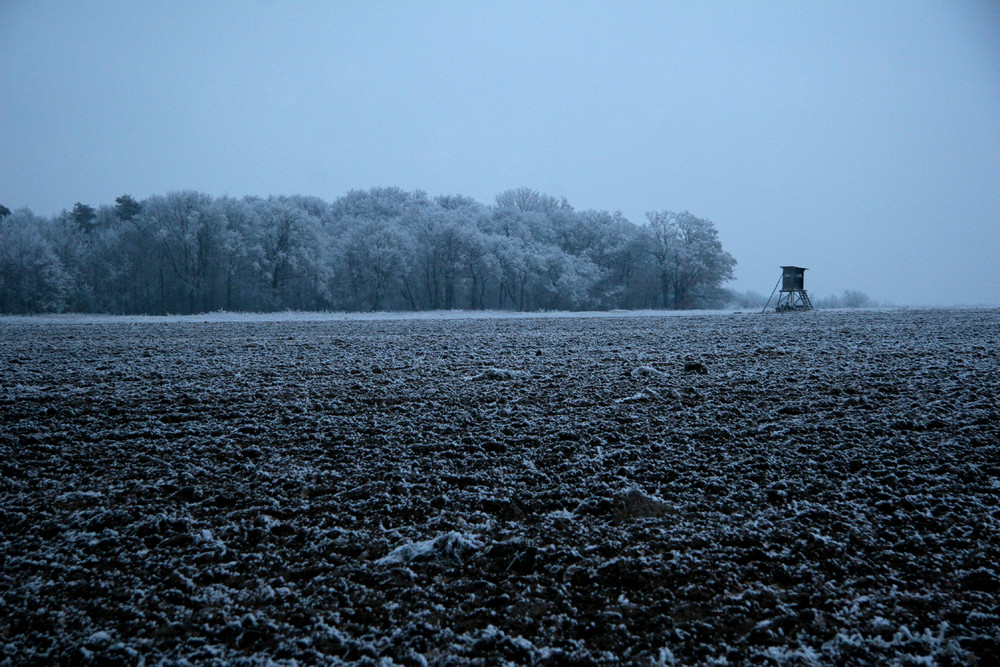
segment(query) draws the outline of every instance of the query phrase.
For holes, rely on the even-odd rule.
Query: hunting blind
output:
[[[776,312],[797,311],[811,310],[813,307],[804,286],[804,273],[807,269],[802,267],[790,266],[781,266],[782,272],[779,282],[781,288],[775,308]],[[764,309],[766,309],[778,288],[777,284]]]

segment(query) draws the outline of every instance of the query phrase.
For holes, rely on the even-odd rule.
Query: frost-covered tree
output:
[[[509,189],[495,196],[495,207],[499,209],[513,209],[526,212],[530,211],[548,214],[554,211],[562,209],[572,210],[565,198],[559,199],[539,192],[529,187],[518,187],[520,188]]]
[[[713,224],[685,213],[651,213],[649,226],[636,226],[615,212],[575,210],[567,201],[524,187],[499,193],[492,207],[458,194],[431,199],[423,192],[384,187],[352,191],[330,204],[316,197],[218,198],[194,191],[175,192],[141,201],[122,194],[112,206],[89,207],[81,203],[51,218],[0,216],[2,223],[26,224],[25,238],[11,240],[11,248],[38,248],[35,265],[49,273],[26,270],[24,281],[15,277],[17,261],[10,250],[5,257],[4,307],[38,311],[45,308],[132,313],[184,313],[210,310],[337,309],[346,310],[488,308],[525,310],[598,308],[691,307],[711,305],[736,262],[721,249]],[[26,298],[27,275],[39,286],[39,298]]]
[[[650,284],[648,267],[647,238],[642,229],[625,219],[619,212],[611,213],[604,211],[585,211],[577,215],[578,220],[569,248],[588,257],[599,270],[592,288],[592,295],[597,308],[638,308],[650,306],[648,294]]]
[[[406,264],[408,250],[412,250],[412,239],[405,229],[382,220],[355,220],[345,235],[341,237],[344,273],[344,278],[350,288],[351,310],[379,311],[392,307],[392,298],[402,290],[401,272]]]
[[[78,311],[121,312],[122,290],[119,278],[123,264],[128,258],[120,252],[119,239],[121,232],[121,222],[110,206],[99,206],[88,226],[82,226],[70,214],[57,216],[52,228],[51,243],[71,279],[71,288],[68,295],[68,309]]]
[[[421,191],[407,192],[397,187],[377,187],[366,190],[353,190],[336,200],[331,207],[331,215],[338,220],[348,220],[387,221],[392,220],[403,223],[416,211],[430,204],[426,194]]]
[[[0,313],[19,313],[59,312],[65,309],[71,285],[71,279],[48,239],[50,223],[33,215],[28,209],[21,209],[0,220]]]
[[[535,281],[536,306],[544,310],[577,310],[594,308],[598,303],[594,296],[594,289],[600,278],[600,269],[585,255],[573,255],[554,245],[538,248],[535,257],[537,269],[534,277]]]
[[[875,305],[874,301],[864,291],[850,289],[846,289],[841,295],[833,295],[816,299],[814,303],[816,308],[823,309],[850,308],[863,308]]]
[[[647,213],[651,238],[650,252],[656,261],[663,307],[683,309],[718,305],[727,298],[721,291],[722,284],[734,277],[735,259],[722,249],[714,223],[709,220],[696,217],[686,211],[679,213],[664,211]]]
[[[872,299],[864,291],[848,289],[843,292],[841,299],[843,308],[862,308],[869,307],[873,305]]]
[[[425,193],[418,191],[410,193],[394,186],[352,191],[335,201],[331,207],[331,226],[335,279],[332,291],[341,297],[340,303],[348,309],[375,310],[398,308],[428,308],[418,298],[422,281],[418,255],[421,245],[418,237],[427,236],[428,217],[433,206]]]
[[[408,265],[409,271],[403,276],[403,294],[412,309],[452,309],[457,307],[465,290],[469,289],[470,277],[467,271],[471,257],[477,254],[478,233],[477,224],[486,214],[485,208],[474,201],[457,197],[437,198],[414,215],[408,227],[414,243],[414,253]]]
[[[270,301],[268,309],[280,307],[302,309],[322,306],[325,278],[322,262],[322,238],[319,218],[313,215],[302,205],[302,201],[288,198],[273,197],[266,200],[256,200],[253,204],[260,224],[257,239],[261,252],[261,266],[270,288]]]
[[[253,204],[256,200],[251,198],[241,199],[223,197],[214,203],[225,220],[226,232],[222,249],[223,271],[224,275],[221,299],[218,307],[227,311],[257,311],[266,310],[272,306],[269,282],[263,268],[265,264],[261,236],[262,222]]]
[[[767,297],[760,293],[752,290],[740,292],[730,291],[730,301],[731,305],[739,308],[750,309],[761,309],[765,307],[768,301]]]
[[[528,283],[533,270],[533,253],[529,240],[521,236],[494,235],[490,239],[489,247],[492,255],[491,267],[495,269],[493,276],[496,285],[495,306],[501,309],[522,310],[529,310],[530,296],[527,291]]]
[[[222,286],[224,264],[221,260],[226,240],[226,222],[221,210],[213,205],[214,201],[209,195],[193,191],[182,191],[151,197],[145,202],[142,211],[137,218],[139,225],[147,230],[155,240],[157,270],[159,274],[161,310],[165,312],[191,313],[213,308],[217,303],[214,295]]]

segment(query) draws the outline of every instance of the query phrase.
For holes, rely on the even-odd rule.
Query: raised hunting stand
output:
[[[812,310],[813,306],[804,287],[804,273],[807,269],[802,267],[790,266],[782,266],[782,274],[779,281],[781,288],[776,305],[775,312],[800,311]],[[765,312],[778,287],[776,283],[775,289],[764,308]]]

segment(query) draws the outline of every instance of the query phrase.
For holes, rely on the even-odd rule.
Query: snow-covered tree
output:
[[[2,308],[37,312],[44,308],[133,313],[186,313],[210,310],[337,309],[345,310],[491,308],[520,310],[707,306],[726,296],[719,286],[731,277],[735,260],[723,251],[713,224],[686,213],[651,213],[648,226],[636,226],[617,213],[575,210],[567,201],[524,187],[501,192],[491,207],[459,194],[431,199],[423,192],[382,187],[352,191],[330,204],[316,197],[218,198],[194,191],[174,192],[139,202],[127,194],[95,209],[81,203],[49,220],[21,212],[0,217],[9,241],[4,254]],[[27,284],[36,285],[39,295],[28,298]],[[23,228],[15,239],[12,225]],[[29,247],[36,253],[14,252]]]
[[[723,250],[715,225],[710,220],[698,218],[686,211],[679,213],[664,211],[647,213],[651,237],[650,252],[656,261],[663,307],[684,309],[713,305],[725,296],[719,291],[723,283],[733,278],[736,261],[731,255]]]
[[[21,209],[0,220],[0,313],[19,313],[58,312],[64,310],[71,287],[71,279],[46,236],[48,222],[35,216],[27,209]]]
[[[257,238],[261,251],[261,269],[266,277],[270,290],[269,309],[278,307],[295,308],[317,308],[323,300],[322,295],[325,288],[324,266],[322,262],[323,244],[319,218],[313,215],[298,201],[286,198],[274,197],[265,200],[258,200],[253,203],[259,222]]]
[[[213,205],[214,201],[209,195],[193,191],[183,191],[148,198],[137,218],[139,225],[149,231],[155,239],[162,305],[167,312],[191,313],[209,309],[217,303],[212,297],[212,291],[221,288],[224,264],[221,260],[225,246],[226,222],[221,210]]]

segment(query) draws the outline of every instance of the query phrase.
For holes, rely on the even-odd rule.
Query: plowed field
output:
[[[788,314],[316,321],[0,320],[0,664],[635,664],[790,663],[996,664],[1000,657],[1000,310],[901,310]]]

